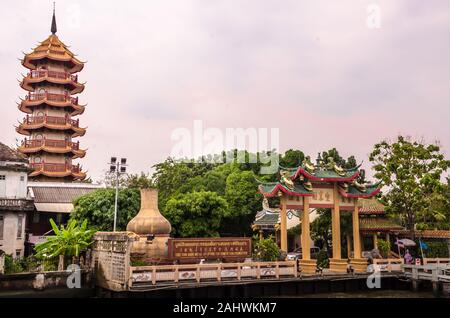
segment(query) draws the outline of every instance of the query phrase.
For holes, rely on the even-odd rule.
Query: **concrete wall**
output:
[[[0,198],[8,198],[25,199],[27,196],[27,173],[23,172],[4,170],[3,171],[0,166],[0,176],[5,176],[5,180],[0,180]]]
[[[4,251],[7,254],[12,254],[15,258],[16,256],[23,257],[24,255],[25,232],[26,218],[26,213],[22,212],[8,212],[0,210],[0,217],[3,217],[3,221],[0,219],[0,228],[3,222],[3,240],[0,236],[0,249]],[[18,231],[20,226],[19,222],[21,219],[21,227],[20,236],[18,236]]]

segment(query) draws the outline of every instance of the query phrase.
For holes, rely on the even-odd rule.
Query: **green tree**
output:
[[[154,165],[155,171],[152,177],[154,185],[159,191],[159,207],[162,213],[165,211],[167,201],[173,196],[175,196],[180,193],[180,188],[187,183],[190,179],[198,176],[201,177],[209,171],[213,169],[217,164],[202,162],[197,162],[185,160],[176,160],[172,158],[168,158],[164,162]],[[184,187],[184,193],[189,192],[189,188]],[[191,183],[191,185],[195,185],[195,183]]]
[[[280,165],[283,167],[295,168],[301,165],[305,157],[304,153],[302,151],[298,150],[288,149],[280,159]]]
[[[153,188],[154,186],[153,181],[149,175],[144,173],[144,172],[139,173],[141,174],[131,174],[126,176],[124,187],[137,189],[144,188],[144,189],[149,188]]]
[[[252,230],[250,225],[253,220],[256,213],[260,207],[262,198],[261,196],[257,191],[257,187],[258,185],[254,177],[253,172],[249,171],[234,171],[226,178],[226,185],[225,198],[228,203],[228,209],[221,228],[221,232],[227,235],[237,236],[244,236],[251,235]]]
[[[87,220],[89,226],[100,231],[113,231],[115,195],[115,189],[99,189],[77,198],[74,202],[74,210],[71,214],[71,219],[76,220],[81,222]],[[127,188],[119,190],[118,201],[117,224],[117,230],[125,230],[128,223],[137,213],[140,208],[140,193],[138,189]]]
[[[167,203],[164,215],[172,223],[172,234],[177,237],[211,237],[218,236],[218,232],[222,218],[226,213],[228,207],[226,201],[216,193],[207,191],[201,191],[181,194],[174,198],[169,199]]]
[[[346,160],[342,157],[341,156],[336,148],[332,148],[331,150],[321,152],[321,156],[323,161],[326,162],[328,157],[332,157],[335,163],[345,168],[352,168],[356,166],[357,164],[355,157],[353,155],[347,158]]]
[[[376,172],[375,177],[383,182],[388,189],[382,197],[382,201],[387,207],[388,212],[400,217],[405,226],[410,230],[414,230],[416,224],[427,218],[433,218],[432,222],[438,222],[443,221],[444,215],[432,207],[432,203],[438,197],[442,199],[441,195],[444,191],[444,186],[441,181],[442,174],[450,167],[450,161],[445,159],[444,155],[440,151],[440,147],[436,144],[427,144],[422,141],[416,141],[399,135],[395,142],[383,141],[375,145],[370,157],[373,167]]]

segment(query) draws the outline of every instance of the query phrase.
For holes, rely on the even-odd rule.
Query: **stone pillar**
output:
[[[340,223],[340,210],[338,186],[336,182],[334,184],[334,191],[333,195],[334,203],[334,208],[332,209],[332,213],[331,217],[332,221],[332,234],[333,256],[330,260],[330,270],[336,272],[346,272],[347,268],[347,260],[342,260],[341,255],[341,246]]]
[[[263,231],[261,230],[259,230],[259,239],[261,242],[264,238]]]
[[[310,230],[309,209],[309,198],[305,197],[304,199],[303,212],[301,220],[301,239],[302,255],[302,259],[307,260],[311,259],[310,254]]]
[[[346,238],[347,254],[347,258],[351,258],[351,250],[352,252],[351,245],[351,236],[350,234],[346,234]]]
[[[311,248],[310,243],[311,239],[310,236],[310,229],[309,206],[309,197],[303,197],[303,211],[301,221],[301,236],[302,258],[300,261],[300,266],[302,270],[302,273],[310,274],[314,274],[316,269],[316,260],[311,260],[310,249]]]
[[[377,249],[378,247],[378,238],[376,233],[374,234],[373,235],[373,241],[374,249]]]
[[[287,252],[288,247],[287,244],[287,215],[286,206],[287,202],[285,193],[283,194],[281,198],[280,224],[281,246],[281,250]]]
[[[361,251],[361,237],[359,225],[359,212],[358,201],[356,198],[354,201],[354,209],[352,214],[353,236],[353,245],[354,253],[353,258],[349,261],[355,272],[366,272],[367,266],[367,259],[362,258]]]
[[[361,244],[360,240],[361,234],[360,236],[359,217],[359,208],[357,203],[357,199],[355,199],[355,203],[354,210],[352,214],[353,235],[354,253],[354,258],[361,258]]]

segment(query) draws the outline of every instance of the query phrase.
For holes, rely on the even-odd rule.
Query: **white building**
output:
[[[26,241],[25,232],[27,212],[32,211],[34,207],[31,199],[28,195],[27,186],[27,175],[29,171],[27,158],[0,142],[0,250],[15,257],[20,257],[24,256],[25,242]]]

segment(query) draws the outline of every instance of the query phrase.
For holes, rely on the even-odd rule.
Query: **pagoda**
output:
[[[349,261],[355,271],[361,272],[366,270],[367,262],[361,254],[358,198],[373,198],[380,190],[380,183],[374,184],[366,183],[364,179],[364,170],[360,170],[360,165],[347,169],[340,166],[334,161],[333,157],[329,157],[324,160],[319,155],[316,165],[312,163],[309,156],[305,158],[301,165],[295,168],[288,168],[280,167],[280,178],[279,182],[260,183],[259,190],[265,198],[274,197],[280,197],[280,207],[279,211],[281,250],[287,251],[287,210],[300,210],[302,258],[300,264],[304,273],[314,273],[316,269],[316,260],[311,259],[310,252],[311,243],[310,232],[310,208],[330,208],[332,212],[332,251],[333,255],[330,261],[330,270],[337,272],[345,272],[347,268],[347,260],[341,258],[340,212],[348,211],[352,213],[353,233],[353,258]]]
[[[21,60],[23,66],[31,71],[24,77],[19,85],[29,93],[18,104],[19,110],[27,114],[15,129],[18,133],[27,136],[18,148],[20,152],[27,155],[32,171],[29,176],[33,181],[60,181],[67,182],[84,179],[86,175],[79,164],[74,164],[72,160],[85,157],[86,151],[80,148],[79,142],[73,139],[85,135],[86,129],[81,127],[79,121],[76,117],[84,112],[85,106],[78,103],[78,97],[72,96],[84,91],[84,84],[80,83],[76,74],[83,69],[85,63],[80,61],[56,35],[57,29],[55,14],[54,8],[51,26],[51,35],[37,46]]]

